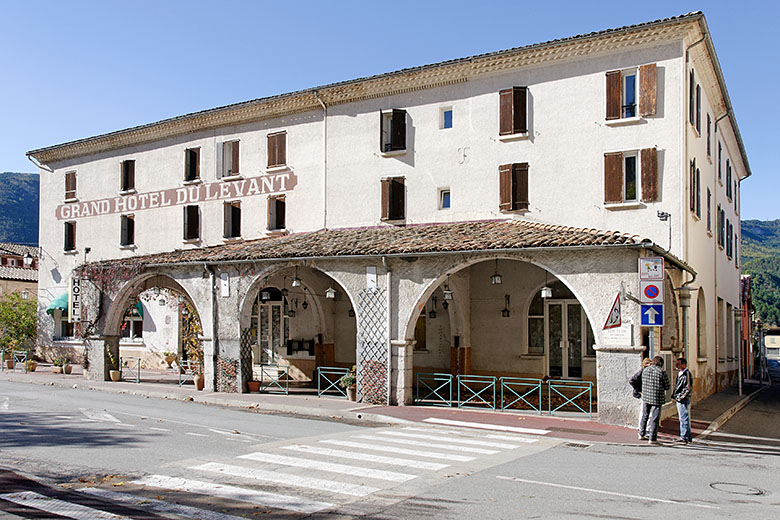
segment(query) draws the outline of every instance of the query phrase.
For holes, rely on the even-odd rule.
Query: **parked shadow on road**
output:
[[[142,440],[139,436],[127,433],[124,428],[101,423],[99,432],[85,423],[81,425],[70,419],[59,418],[52,414],[41,413],[31,414],[5,412],[0,414],[0,448],[56,446],[61,447],[102,447],[106,446],[121,447],[128,447],[140,444]],[[153,434],[146,432],[142,441],[148,441],[148,437]]]

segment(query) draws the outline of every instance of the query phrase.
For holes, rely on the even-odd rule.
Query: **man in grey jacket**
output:
[[[672,398],[676,401],[680,426],[680,439],[676,441],[686,443],[692,442],[692,436],[690,422],[690,397],[692,390],[692,376],[690,371],[687,367],[687,360],[683,358],[676,359],[676,366],[678,373],[676,380],[675,388],[672,394]]]
[[[641,439],[648,438],[648,444],[658,444],[657,437],[661,408],[665,400],[665,391],[670,388],[670,384],[669,377],[663,369],[663,358],[660,356],[655,356],[651,364],[642,371],[642,390],[641,392],[643,404],[642,420],[640,422],[638,432]]]

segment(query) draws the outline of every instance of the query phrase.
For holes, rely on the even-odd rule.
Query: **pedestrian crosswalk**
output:
[[[363,505],[365,500],[388,501],[394,496],[408,496],[455,474],[464,474],[547,449],[559,442],[538,436],[457,429],[443,426],[411,425],[355,430],[314,437],[256,445],[254,449],[228,457],[194,457],[152,474],[124,482],[122,488],[84,487],[77,491],[93,500],[100,499],[145,512],[157,518],[197,518],[205,520],[231,520],[258,509],[304,515]],[[92,508],[26,492],[0,495],[0,499],[22,503],[25,507],[72,518],[108,520],[134,517]]]

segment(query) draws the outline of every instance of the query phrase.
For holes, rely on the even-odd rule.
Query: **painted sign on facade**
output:
[[[234,199],[266,194],[285,192],[293,190],[297,184],[297,178],[292,171],[281,173],[231,181],[220,181],[212,183],[187,186],[152,192],[132,194],[92,201],[63,204],[56,207],[56,217],[60,220],[71,220],[88,217],[153,209],[171,206],[196,204],[201,202]]]

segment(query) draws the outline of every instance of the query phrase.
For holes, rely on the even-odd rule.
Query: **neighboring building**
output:
[[[38,266],[39,248],[19,244],[0,242],[0,298],[17,291],[23,299],[37,298]]]
[[[84,265],[82,326],[90,326],[90,339],[76,341],[66,312],[40,322],[41,341],[89,348],[91,377],[105,378],[107,351],[157,364],[164,350],[182,352],[183,323],[197,315],[201,325],[207,389],[243,392],[261,362],[287,365],[296,378],[307,379],[321,366],[358,366],[358,393],[366,402],[412,404],[415,377],[428,372],[592,381],[597,387],[599,421],[618,424],[634,423],[637,406],[626,383],[650,348],[664,356],[671,371],[673,357],[686,354],[695,377],[696,400],[736,377],[739,333],[734,310],[740,308],[739,233],[739,182],[751,172],[704,15],[692,14],[395,72],[232,105],[28,152],[41,165],[41,244],[46,252],[40,290],[41,308],[66,291],[75,269]],[[638,272],[640,257],[663,256],[663,328],[641,325]],[[617,295],[622,294],[622,327],[603,330]]]
[[[780,328],[770,328],[764,332],[764,340],[766,348],[766,357],[769,359],[780,360]]]

